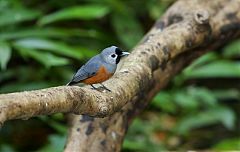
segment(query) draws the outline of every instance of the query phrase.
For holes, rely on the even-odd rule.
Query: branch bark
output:
[[[155,94],[168,83],[171,78],[195,59],[210,50],[213,50],[223,46],[224,44],[240,35],[239,28],[240,30],[240,20],[239,15],[240,5],[239,1],[218,0],[214,1],[201,0],[199,1],[180,1],[176,3],[170,8],[168,10],[162,18],[158,21],[141,42],[140,45],[150,42],[147,40],[157,34],[161,34],[162,29],[167,28],[173,28],[170,26],[179,26],[179,22],[187,19],[187,16],[196,10],[205,10],[209,12],[210,18],[211,34],[206,39],[206,41],[199,46],[195,48],[178,55],[175,59],[169,60],[166,64],[162,64],[163,69],[159,68],[153,72],[153,80],[154,84],[148,84],[152,87],[147,91],[143,90],[123,107],[121,111],[117,112],[112,115],[102,119],[79,115],[71,115],[70,126],[68,140],[66,144],[65,151],[114,151],[120,151],[123,139],[129,125],[135,116],[145,108]],[[192,46],[192,39],[186,41],[185,45]],[[239,16],[236,18],[233,16]]]
[[[212,1],[204,0],[183,1],[176,2],[154,26],[141,42],[133,49],[132,54],[127,57],[122,63],[121,69],[109,80],[104,83],[113,92],[101,92],[84,87],[71,87],[63,86],[33,91],[5,94],[0,95],[0,122],[3,123],[7,120],[16,119],[24,119],[39,115],[46,115],[58,112],[68,112],[76,114],[86,114],[92,116],[106,118],[93,118],[85,115],[81,116],[71,116],[71,127],[69,132],[69,136],[65,151],[120,151],[121,146],[127,127],[135,115],[143,109],[160,88],[164,87],[171,78],[191,61],[202,54],[210,48],[216,48],[223,45],[223,43],[239,35],[240,23],[240,0],[216,0]]]
[[[44,114],[44,115],[59,112],[71,112],[77,114],[88,114],[88,115],[101,117],[110,115],[122,108],[127,102],[132,100],[138,93],[149,89],[149,84],[153,84],[152,78],[153,74],[159,67],[163,69],[162,65],[189,49],[199,45],[205,42],[207,37],[209,37],[211,28],[208,23],[208,16],[205,20],[207,21],[201,21],[201,17],[198,17],[197,14],[203,15],[208,12],[197,11],[199,12],[190,13],[187,19],[182,22],[179,22],[178,26],[171,26],[170,28],[166,28],[161,34],[156,34],[150,38],[148,38],[148,43],[143,43],[134,49],[129,57],[126,58],[120,70],[113,77],[105,83],[112,92],[101,92],[87,88],[75,87],[69,87],[65,86],[45,89],[41,90],[7,94],[0,95],[0,123],[6,120],[23,118],[24,119],[34,116]],[[191,40],[191,45],[185,45],[188,40]]]

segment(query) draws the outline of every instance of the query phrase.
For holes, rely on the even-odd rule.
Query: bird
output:
[[[105,86],[101,83],[107,80],[111,77],[112,77],[115,72],[117,68],[117,66],[121,59],[123,57],[130,54],[129,52],[124,51],[118,47],[114,46],[111,46],[104,49],[103,49],[101,53],[91,58],[87,63],[80,67],[80,68],[76,73],[71,80],[66,86],[70,86],[75,85],[79,83],[83,83],[89,85],[91,85],[93,89],[98,89],[92,84],[96,84],[99,83],[105,89],[109,91],[111,91]]]

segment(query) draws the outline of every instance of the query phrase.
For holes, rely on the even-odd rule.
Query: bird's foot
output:
[[[100,83],[102,87],[103,88],[108,91],[111,92],[111,90],[109,89],[101,83]]]
[[[110,92],[112,91],[106,87],[105,87],[102,83],[100,87],[95,87],[95,86],[91,84],[93,90],[96,90],[102,92],[105,90],[109,91]]]

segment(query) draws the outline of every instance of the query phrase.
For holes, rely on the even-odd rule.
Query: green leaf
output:
[[[52,134],[54,135],[50,135],[49,138],[49,144],[48,144],[39,150],[35,151],[38,152],[59,152],[63,151],[66,140],[67,137],[65,136],[60,135],[56,134]]]
[[[38,50],[26,48],[16,47],[20,52],[20,53],[25,54],[23,55],[29,57],[33,58],[41,63],[47,67],[56,66],[60,66],[64,65],[69,64],[69,60],[65,58],[54,55],[52,53],[40,51]]]
[[[24,39],[22,39],[15,41],[14,46],[29,49],[38,49],[50,51],[58,54],[78,59],[82,59],[86,56],[84,55],[90,55],[91,57],[94,53],[94,52],[82,47],[71,47],[60,42],[48,40],[46,39],[28,38]]]
[[[64,9],[46,16],[45,16],[38,21],[39,26],[40,25],[43,25],[58,21],[70,19],[83,19],[88,20],[100,18],[104,16],[109,12],[109,8],[105,6],[101,5],[87,5],[83,6],[77,6],[69,8]]]
[[[175,126],[177,126],[176,131],[180,134],[186,134],[189,130],[201,127],[208,125],[215,124],[219,122],[221,122],[225,127],[229,129],[233,129],[235,120],[235,116],[232,110],[226,107],[221,106],[217,106],[213,108],[206,111],[200,111],[199,113],[185,117]]]
[[[232,150],[235,151],[239,151],[240,149],[240,138],[233,138],[231,139],[226,139],[215,145],[213,148],[214,151],[228,151]]]
[[[186,96],[190,96],[194,98],[199,102],[201,102],[200,104],[202,105],[201,103],[205,103],[207,107],[211,106],[215,106],[217,103],[217,99],[215,95],[214,95],[212,91],[211,91],[206,88],[192,87],[188,87],[187,89],[187,93]]]
[[[197,99],[193,96],[189,95],[184,92],[178,91],[180,92],[175,92],[177,93],[172,96],[174,96],[174,100],[177,104],[183,108],[188,109],[196,109],[199,105],[199,103]]]
[[[189,66],[183,71],[186,72],[190,71],[190,72],[196,68],[212,62],[217,60],[219,58],[217,54],[214,52],[210,52],[202,56],[196,60]]]
[[[35,82],[11,82],[6,85],[2,86],[1,85],[0,91],[1,93],[5,93],[14,92],[21,91],[34,90],[44,88],[50,87],[51,85],[54,86],[50,83],[45,81],[41,82],[39,82],[33,81]]]
[[[175,112],[176,110],[176,105],[172,102],[172,98],[171,94],[162,91],[156,95],[151,103],[151,105],[153,105],[155,107],[159,108],[164,111],[169,112]]]
[[[37,117],[46,123],[54,129],[59,133],[64,135],[65,133],[66,135],[67,130],[67,126],[52,118],[53,116],[51,118],[47,116],[39,116],[41,117]],[[62,120],[63,120],[63,116],[61,112],[61,114],[60,113],[54,114],[56,118],[57,115],[58,119],[60,115]]]
[[[129,14],[127,15],[114,13],[112,17],[112,21],[113,25],[118,37],[124,45],[128,47],[128,48],[132,48],[143,36],[143,32],[142,28],[140,24],[133,15]]]
[[[0,13],[0,26],[4,26],[12,24],[15,24],[21,22],[30,20],[34,19],[40,15],[40,13],[39,12],[34,10],[20,9],[8,9],[10,10],[6,10],[4,13]]]
[[[55,38],[64,37],[73,36],[71,35],[75,32],[69,32],[69,31],[64,29],[50,28],[37,28],[33,29],[30,29],[18,30],[10,32],[1,32],[0,39],[1,40],[8,40],[20,38],[29,37],[51,37]]]
[[[7,63],[9,62],[11,55],[11,48],[8,43],[4,42],[0,42],[0,62],[1,68],[2,70],[6,69]]]
[[[13,146],[11,145],[5,144],[1,144],[0,149],[1,152],[14,152],[15,151]]]
[[[147,8],[148,7],[149,14],[152,19],[157,20],[161,15],[162,17],[162,15],[168,7],[174,0],[169,0],[165,1],[150,1],[146,4],[148,4]]]
[[[222,60],[224,61],[218,61],[211,63],[208,64],[191,70],[185,71],[184,72],[185,77],[190,78],[203,78],[220,77],[222,78],[227,77],[240,77],[240,62],[234,62],[226,61]]]
[[[220,90],[216,90],[212,92],[214,96],[215,96],[221,100],[228,99],[233,99],[240,100],[240,93],[238,89],[237,88],[234,88],[230,89],[226,89],[228,90],[224,89]]]
[[[88,37],[93,38],[100,39],[104,38],[104,34],[93,29],[92,30],[78,29],[73,29],[55,28],[33,28],[31,29],[27,29],[17,30],[9,32],[1,32],[0,39],[1,40],[8,40],[20,38],[31,37],[37,37],[58,38],[63,38],[75,36],[82,37]]]
[[[240,40],[237,40],[233,42],[226,46],[223,50],[223,55],[226,57],[240,57]]]
[[[155,129],[153,124],[149,124],[152,122],[142,120],[138,119],[135,119],[131,125],[128,130],[128,133],[124,141],[123,146],[124,149],[127,149],[131,151],[137,151],[152,152],[162,150],[162,151],[164,150],[161,144],[158,143],[157,145],[153,143],[149,136],[150,136],[154,133]],[[152,123],[156,124],[156,122],[154,122]]]
[[[140,151],[144,149],[148,149],[146,143],[146,141],[140,141],[142,140],[138,141],[134,140],[125,139],[123,143],[123,148],[125,149],[137,151]]]
[[[174,84],[177,86],[182,86],[186,79],[190,78],[192,78],[188,76],[192,73],[193,73],[194,70],[197,69],[202,66],[207,65],[207,64],[212,62],[218,60],[219,57],[218,56],[215,52],[210,52],[202,56],[195,61],[189,66],[185,69],[184,69],[182,73],[178,75],[174,78]]]

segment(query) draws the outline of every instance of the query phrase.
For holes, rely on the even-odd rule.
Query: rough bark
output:
[[[139,45],[149,45],[156,34],[157,35],[163,34],[167,29],[181,26],[179,22],[183,22],[189,18],[187,17],[193,15],[196,10],[203,12],[203,18],[210,15],[209,24],[211,28],[211,33],[205,38],[205,42],[197,46],[193,43],[193,39],[186,39],[185,43],[186,47],[189,46],[195,45],[196,47],[187,51],[187,49],[176,57],[164,62],[164,58],[159,61],[163,61],[157,69],[153,73],[152,83],[148,84],[151,88],[148,90],[143,90],[124,106],[121,111],[117,112],[110,116],[103,118],[96,118],[85,116],[71,115],[69,134],[68,140],[64,151],[120,151],[123,139],[129,125],[134,117],[146,107],[156,93],[168,83],[174,75],[180,71],[195,59],[208,51],[219,48],[229,41],[240,35],[240,1],[217,0],[213,1],[202,0],[196,1],[197,0],[187,1],[180,1],[174,4],[154,26],[144,38]],[[171,40],[169,43],[174,43],[174,40]],[[169,44],[165,46],[169,49]],[[142,54],[146,55],[149,53],[144,53]],[[207,10],[208,14],[205,14]],[[170,51],[175,51],[171,49]]]
[[[71,116],[71,126],[69,132],[69,136],[65,151],[120,151],[124,135],[129,124],[136,114],[146,107],[150,100],[173,76],[187,65],[194,59],[209,49],[220,47],[225,42],[239,35],[240,23],[240,0],[190,0],[192,1],[183,0],[175,3],[155,25],[152,29],[138,45],[133,49],[132,54],[127,57],[122,63],[120,70],[109,80],[104,83],[113,92],[92,90],[86,87],[68,87],[64,86],[40,90],[6,94],[0,95],[0,122],[2,123],[7,120],[16,119],[23,119],[39,115],[46,115],[58,112],[69,112],[77,114],[86,114],[97,117],[95,118],[87,116]],[[96,118],[98,117],[106,117],[104,118]]]
[[[155,85],[152,79],[153,77],[153,72],[161,68],[163,69],[166,62],[171,60],[180,54],[193,47],[198,46],[205,42],[207,37],[209,37],[211,29],[208,23],[208,16],[205,18],[201,18],[208,12],[199,10],[190,13],[184,21],[167,28],[160,34],[156,34],[147,38],[147,43],[143,43],[134,49],[130,55],[124,61],[120,70],[109,80],[104,83],[112,92],[106,91],[102,92],[86,88],[76,87],[69,87],[65,86],[45,89],[41,90],[7,94],[0,95],[0,122],[4,122],[6,120],[23,118],[24,119],[34,116],[44,114],[49,114],[59,112],[70,112],[78,114],[87,114],[93,116],[97,116],[101,117],[112,114],[122,108],[127,102],[132,100],[137,95],[144,90],[149,90],[149,84]],[[185,44],[191,40],[191,45],[185,45]],[[200,14],[199,18],[197,14]]]

